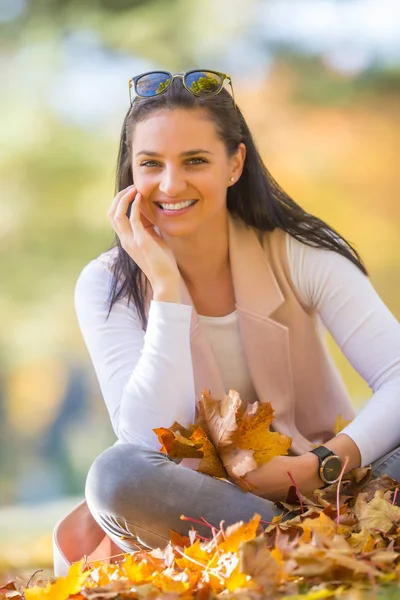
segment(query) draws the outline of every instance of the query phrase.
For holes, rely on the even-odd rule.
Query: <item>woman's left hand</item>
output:
[[[317,489],[323,485],[318,475],[318,461],[314,454],[308,453],[300,456],[277,456],[273,458],[268,462],[260,466],[256,469],[247,473],[244,479],[252,486],[251,493],[256,495],[274,501],[281,500],[285,500],[289,489],[295,481],[300,493],[307,494]],[[288,473],[292,475],[292,480]]]

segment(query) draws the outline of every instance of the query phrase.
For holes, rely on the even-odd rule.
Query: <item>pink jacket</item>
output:
[[[297,454],[305,453],[315,445],[333,437],[336,417],[341,413],[345,419],[353,419],[354,412],[346,389],[326,345],[323,329],[315,310],[304,305],[298,296],[291,280],[286,250],[285,232],[279,228],[262,234],[248,227],[239,219],[229,218],[229,250],[236,304],[245,353],[253,384],[260,402],[271,402],[274,409],[274,428],[292,438],[292,451]],[[109,556],[120,552],[91,517],[86,503],[82,502],[79,506],[60,521],[54,529],[54,567],[56,575],[65,574],[71,562],[88,555],[88,560]],[[210,389],[214,398],[226,394],[216,362],[194,309],[191,324],[191,341],[196,397],[199,397],[204,388]],[[193,304],[187,289],[182,281],[183,304]]]

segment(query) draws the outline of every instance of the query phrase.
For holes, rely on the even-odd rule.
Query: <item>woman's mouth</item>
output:
[[[156,206],[164,213],[169,214],[180,214],[185,212],[196,204],[199,200],[186,200],[188,201],[176,202],[172,203],[162,202],[155,202]]]

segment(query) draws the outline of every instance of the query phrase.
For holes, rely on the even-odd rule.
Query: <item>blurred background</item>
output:
[[[283,188],[305,209],[328,222],[354,245],[363,258],[378,293],[396,317],[400,318],[400,204],[399,200],[400,40],[400,3],[396,0],[117,0],[0,0],[0,318],[0,572],[51,566],[51,530],[57,520],[83,497],[85,476],[93,459],[115,439],[91,364],[75,318],[73,296],[75,283],[82,268],[111,244],[114,236],[105,215],[114,195],[114,181],[120,130],[128,104],[128,78],[155,67],[175,72],[195,67],[216,69],[231,74],[238,103],[252,129],[266,165]],[[372,392],[329,338],[330,347],[358,410],[367,401]]]

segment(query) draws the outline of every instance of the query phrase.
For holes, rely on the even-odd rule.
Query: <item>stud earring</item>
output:
[[[232,183],[234,181],[234,177],[231,177],[230,180]]]

